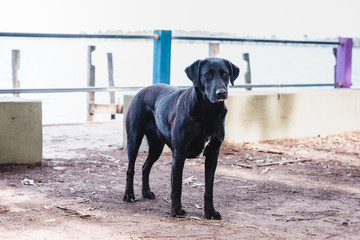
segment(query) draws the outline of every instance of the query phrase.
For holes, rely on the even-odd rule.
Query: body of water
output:
[[[64,39],[5,38],[0,38],[0,88],[12,88],[12,74],[11,49],[20,49],[20,64],[19,77],[21,88],[60,88],[87,87],[87,46],[95,45],[96,49],[93,53],[93,64],[96,68],[96,87],[108,86],[107,57],[108,52],[113,53],[114,77],[115,86],[144,86],[152,84],[153,40],[114,40]],[[334,71],[335,59],[333,55],[331,46],[300,46],[278,45],[255,45],[222,43],[220,47],[219,57],[227,58],[240,68],[240,75],[236,82],[238,84],[244,84],[244,75],[246,68],[246,64],[242,57],[243,53],[250,53],[252,84],[334,83]],[[38,99],[43,102],[43,124],[85,122],[87,109],[86,103],[87,93],[48,93],[46,94],[21,94],[22,98]],[[208,43],[202,42],[193,43],[181,41],[173,41],[172,46],[171,73],[171,84],[180,86],[191,85],[183,70],[197,59],[208,57]],[[360,88],[360,49],[356,48],[353,51],[352,79],[354,88]],[[96,93],[96,103],[109,103],[109,93]],[[102,120],[109,119],[109,115],[95,114],[95,120]],[[121,93],[116,93],[117,98],[121,99]]]

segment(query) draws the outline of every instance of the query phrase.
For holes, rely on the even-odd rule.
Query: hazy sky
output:
[[[311,38],[344,36],[345,37],[360,37],[360,0],[354,0],[215,0],[184,0],[178,1],[162,0],[33,0],[0,0],[0,32],[31,32],[76,33],[83,31],[90,33],[109,30],[119,30],[128,31],[162,29],[201,30],[216,32],[236,33],[240,36],[250,35],[257,37],[270,37],[274,34],[281,38],[302,38],[305,33]]]

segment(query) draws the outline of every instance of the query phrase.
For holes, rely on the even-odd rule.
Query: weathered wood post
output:
[[[113,72],[113,62],[112,53],[107,53],[108,68],[109,86],[110,87],[114,87]],[[110,104],[115,104],[115,92],[110,92]],[[111,116],[111,120],[113,120],[115,119],[115,115],[113,113]]]
[[[154,41],[153,65],[153,84],[160,83],[170,84],[170,78],[171,56],[171,47],[172,35],[172,31],[166,30],[155,30],[154,33],[155,36]]]
[[[18,50],[12,50],[12,72],[13,88],[16,89],[20,88],[20,83],[18,77],[18,71],[20,67],[20,51]],[[13,96],[16,97],[20,97],[20,94],[18,93],[14,93]]]
[[[336,73],[336,83],[340,85],[337,87],[346,88],[350,88],[352,84],[351,81],[352,61],[352,57],[353,39],[351,38],[341,38],[340,36],[339,41],[340,43],[337,48],[337,52]]]
[[[243,54],[243,58],[247,63],[247,70],[244,75],[246,85],[247,84],[251,84],[251,75],[250,60],[249,53],[245,53]],[[250,87],[246,87],[246,90],[252,90],[252,88]]]
[[[209,57],[217,57],[217,56],[219,53],[219,43],[209,43]]]
[[[95,49],[95,46],[88,46],[88,50],[87,69],[87,83],[88,87],[94,87],[95,85],[95,67],[96,66],[92,65],[92,53]],[[93,121],[94,114],[92,111],[92,105],[94,104],[95,100],[95,92],[88,92],[88,102],[87,100],[88,106],[88,115],[87,120],[89,121]]]

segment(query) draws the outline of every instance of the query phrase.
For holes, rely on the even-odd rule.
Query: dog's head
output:
[[[225,59],[219,58],[207,58],[203,60],[198,60],[185,69],[185,71],[189,79],[193,82],[193,86],[206,96],[210,102],[214,103],[226,100],[228,96],[228,87],[229,81],[233,86],[235,80],[238,76],[240,71],[239,68],[229,61]]]

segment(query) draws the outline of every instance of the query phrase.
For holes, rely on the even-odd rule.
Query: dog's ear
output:
[[[228,61],[229,66],[230,70],[230,81],[232,85],[233,86],[234,86],[234,82],[239,75],[240,71],[240,70],[237,66],[232,63],[233,62]]]
[[[186,73],[188,78],[192,81],[194,86],[197,86],[199,81],[200,75],[200,70],[201,60],[197,60],[185,69],[185,73]]]

